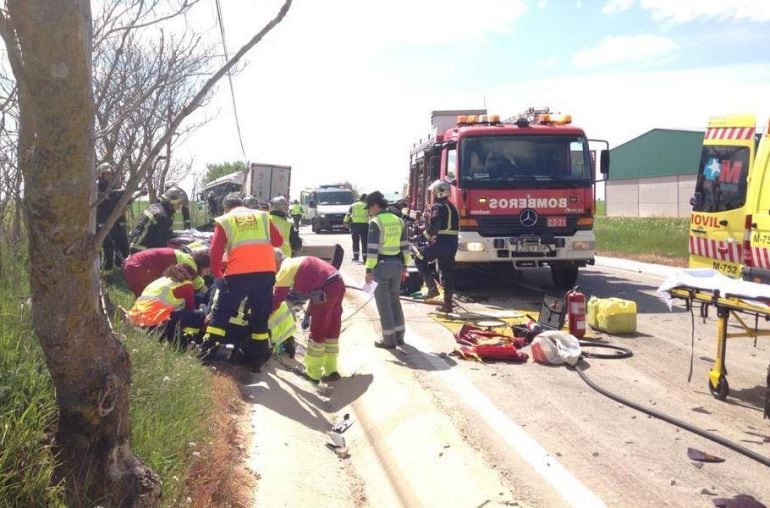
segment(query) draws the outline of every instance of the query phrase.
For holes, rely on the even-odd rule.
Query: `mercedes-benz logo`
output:
[[[531,227],[537,224],[538,216],[535,210],[528,208],[522,211],[519,216],[520,222],[523,226],[527,227]]]

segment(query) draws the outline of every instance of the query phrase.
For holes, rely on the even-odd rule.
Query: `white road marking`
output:
[[[428,354],[421,356],[435,368],[435,373],[446,385],[450,389],[466,403],[523,459],[571,506],[580,507],[605,507],[605,503],[562,465],[533,438],[495,406],[493,402],[479,391],[468,378],[457,369],[447,369],[445,362],[438,357]],[[429,351],[429,348],[423,339],[407,330],[407,342],[422,351]]]

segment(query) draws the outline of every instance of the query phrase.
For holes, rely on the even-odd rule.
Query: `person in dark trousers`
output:
[[[303,209],[299,201],[295,199],[292,203],[289,212],[293,221],[295,230],[298,230],[301,224],[302,217],[303,213]]]
[[[367,195],[362,193],[357,201],[351,205],[348,212],[343,220],[345,224],[349,225],[351,233],[353,250],[353,261],[359,261],[359,253],[363,253],[363,261],[365,262],[367,258],[367,241],[369,217],[366,205]]]
[[[96,209],[97,232],[101,230],[117,205],[124,191],[115,187],[115,173],[113,167],[108,163],[102,163],[97,169],[97,185],[99,202]],[[102,267],[105,272],[111,272],[115,266],[121,267],[122,262],[129,256],[129,243],[126,229],[127,225],[125,211],[119,215],[117,220],[113,225],[103,244],[103,250]]]
[[[143,211],[143,215],[131,234],[131,243],[130,248],[132,254],[149,248],[166,247],[173,234],[173,217],[175,212],[187,207],[189,202],[187,195],[183,190],[177,187],[171,187],[161,196],[159,202],[152,204]]]
[[[374,342],[376,347],[391,349],[403,344],[405,332],[404,316],[400,300],[401,281],[406,275],[406,267],[409,257],[409,244],[406,230],[403,220],[387,210],[388,204],[381,192],[376,191],[369,194],[366,201],[368,212],[371,217],[368,228],[367,257],[365,264],[367,283],[378,282],[374,294],[382,329],[382,340]]]
[[[434,198],[428,219],[428,224],[423,234],[429,242],[428,247],[421,252],[422,256],[416,256],[415,263],[428,288],[426,300],[439,295],[435,277],[429,264],[437,259],[444,286],[444,302],[438,311],[448,313],[453,311],[453,297],[455,286],[455,256],[458,248],[459,216],[457,208],[448,200],[451,188],[449,183],[441,180],[436,180],[427,188]]]
[[[227,341],[227,330],[230,319],[238,313],[241,303],[245,300],[248,310],[249,338],[240,346],[251,369],[257,373],[270,356],[268,319],[272,309],[273,287],[275,282],[276,264],[273,248],[282,246],[283,239],[279,231],[270,221],[268,213],[243,207],[240,196],[231,194],[226,197],[223,203],[225,214],[215,219],[216,224],[210,249],[211,271],[216,280],[217,294],[212,306],[211,320],[203,339],[201,349],[203,361],[208,360],[218,343]],[[222,263],[226,254],[226,268]]]

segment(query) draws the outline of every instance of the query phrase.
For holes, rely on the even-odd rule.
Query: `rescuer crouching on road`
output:
[[[280,249],[286,257],[290,257],[302,249],[302,242],[297,231],[287,217],[289,210],[289,203],[286,198],[279,196],[271,200],[270,205],[270,220],[279,230],[283,238],[283,243]]]
[[[428,219],[428,224],[423,234],[429,242],[428,247],[415,257],[415,263],[428,288],[425,300],[430,299],[439,295],[435,276],[429,264],[437,259],[444,286],[444,304],[437,310],[450,314],[453,310],[453,295],[455,287],[455,256],[458,248],[459,216],[457,209],[448,199],[450,195],[450,185],[447,181],[436,180],[427,188],[435,198]]]
[[[404,316],[400,300],[400,290],[402,278],[406,277],[406,267],[409,257],[409,245],[406,228],[403,220],[387,210],[388,204],[381,192],[376,191],[368,194],[366,203],[370,219],[368,229],[367,256],[365,265],[367,284],[376,281],[375,298],[382,329],[382,340],[374,342],[376,347],[391,349],[403,344],[405,332]]]
[[[209,359],[211,353],[219,343],[226,342],[226,331],[230,318],[238,312],[240,304],[245,300],[249,311],[248,318],[250,337],[240,346],[252,371],[258,372],[270,356],[268,319],[271,311],[276,268],[273,248],[282,246],[283,239],[277,228],[271,224],[268,213],[243,207],[240,196],[230,194],[223,201],[225,214],[215,219],[215,226],[210,252],[212,274],[217,280],[218,296],[212,306],[211,320],[203,339],[201,349],[203,361]],[[225,254],[227,258],[226,268],[222,266]]]
[[[363,261],[365,262],[367,258],[367,241],[369,217],[366,203],[367,195],[362,193],[357,201],[351,205],[348,212],[343,220],[344,224],[349,225],[351,233],[353,250],[353,256],[352,260],[356,262],[359,261],[359,253],[363,253]]]
[[[204,322],[204,316],[202,312],[196,310],[193,285],[191,280],[197,273],[189,266],[181,263],[167,267],[161,277],[150,283],[143,291],[127,315],[132,324],[155,331],[159,331],[161,338],[171,341],[178,341],[178,346],[184,349],[189,342],[196,339]],[[181,333],[177,336],[177,326]]]
[[[275,249],[276,263],[280,268],[276,276],[275,291],[272,308],[277,309],[291,292],[310,300],[309,312],[310,320],[310,336],[304,360],[304,367],[301,373],[308,379],[314,382],[332,382],[341,379],[337,366],[341,325],[342,307],[345,291],[345,285],[340,274],[334,266],[316,257],[304,257],[286,258],[280,250]]]

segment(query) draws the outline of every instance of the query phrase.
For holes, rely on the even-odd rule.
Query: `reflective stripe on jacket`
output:
[[[174,296],[174,290],[190,282],[177,283],[168,277],[161,277],[148,285],[137,300],[128,315],[129,319],[134,325],[141,326],[156,326],[165,323],[170,317],[172,312],[176,310],[180,310],[185,308],[185,300]]]
[[[270,219],[268,213],[243,207],[237,207],[226,214],[215,219],[216,223],[221,227],[226,237],[227,267],[224,275],[232,275],[275,271],[275,260],[270,238]]]

